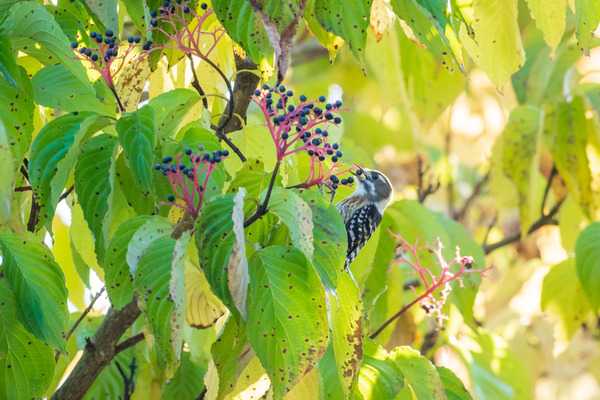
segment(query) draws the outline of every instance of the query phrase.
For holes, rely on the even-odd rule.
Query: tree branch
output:
[[[140,342],[145,338],[144,334],[140,332],[140,333],[137,334],[127,339],[120,343],[115,346],[115,355],[135,345]]]
[[[489,170],[484,177],[479,181],[477,183],[474,188],[472,193],[465,201],[461,209],[454,214],[454,219],[458,221],[462,221],[471,205],[476,198],[480,193],[483,188],[489,179],[490,175]]]
[[[131,326],[141,313],[137,303],[137,297],[135,294],[133,300],[121,309],[116,311],[113,306],[109,310],[93,338],[88,341],[81,358],[63,384],[54,394],[50,400],[70,400],[81,399],[101,372],[112,360],[116,354],[116,346],[118,341],[125,331]]]
[[[417,156],[418,168],[418,185],[417,189],[418,197],[418,201],[422,204],[428,196],[434,193],[439,189],[441,184],[439,181],[435,184],[425,184],[425,175],[429,168],[423,165],[423,160],[421,156]]]
[[[265,199],[263,203],[257,210],[255,214],[247,220],[244,224],[244,228],[249,226],[261,217],[266,214],[267,210],[268,203],[270,199],[271,194],[281,162],[281,160],[278,160],[274,169],[268,189]]]
[[[565,198],[559,200],[547,215],[542,215],[537,221],[532,224],[527,233],[530,234],[534,232],[544,226],[549,225],[555,225],[558,223],[553,219],[559,210]],[[522,234],[520,230],[519,231],[506,237],[498,242],[483,246],[484,251],[486,255],[497,249],[520,240]]]
[[[97,293],[83,312],[66,335],[64,337],[66,343],[72,334],[81,322],[89,313],[92,309],[95,303],[99,298],[105,290],[105,287],[102,287],[100,291]],[[60,355],[60,351],[57,351],[55,358],[55,362],[57,362]]]

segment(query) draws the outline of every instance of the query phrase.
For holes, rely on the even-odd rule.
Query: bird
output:
[[[352,171],[356,178],[356,189],[352,194],[342,200],[335,206],[341,216],[346,228],[348,245],[347,253],[344,268],[347,269],[382,221],[383,213],[392,201],[394,191],[390,180],[380,171],[363,168],[357,166],[356,172]]]

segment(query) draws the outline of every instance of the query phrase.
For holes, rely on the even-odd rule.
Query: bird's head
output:
[[[362,196],[371,201],[377,206],[379,212],[383,215],[383,212],[392,201],[394,191],[390,180],[382,173],[376,170],[359,167],[357,164],[358,170],[352,171],[357,181],[356,190],[355,188],[354,196]]]

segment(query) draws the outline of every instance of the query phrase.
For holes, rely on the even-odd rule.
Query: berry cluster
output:
[[[181,159],[185,156],[181,152],[175,158],[175,163],[172,156],[167,156],[162,159],[162,164],[155,164],[154,168],[159,171],[168,178],[175,194],[169,194],[167,198],[169,202],[167,203],[162,202],[161,205],[167,205],[176,206],[188,211],[195,217],[197,217],[203,201],[205,189],[211,174],[214,169],[218,168],[218,163],[229,156],[229,150],[219,150],[211,152],[205,152],[203,146],[199,144],[197,153],[193,153],[192,149],[186,148],[184,154],[189,158],[190,164],[186,165]],[[176,202],[176,197],[183,200],[184,206]],[[203,184],[199,183],[203,180]]]
[[[206,60],[210,52],[215,48],[217,43],[225,33],[224,29],[220,27],[211,32],[202,30],[202,26],[208,17],[215,13],[206,3],[200,3],[200,9],[202,10],[199,14],[190,6],[191,2],[179,0],[172,1],[168,0],[164,0],[161,7],[150,12],[151,17],[149,31],[151,32],[155,31],[164,34],[167,38],[162,45],[156,45],[152,46],[152,42],[144,46],[144,50],[149,51],[161,49],[176,49],[200,58]],[[213,44],[210,48],[206,49],[204,45],[203,35],[209,35],[213,37]]]
[[[324,184],[333,189],[337,189],[339,184],[346,185],[354,183],[353,177],[340,180],[333,172],[344,173],[355,168],[350,168],[340,172],[343,165],[339,160],[343,155],[338,143],[329,143],[329,134],[326,128],[329,124],[338,125],[342,122],[342,118],[337,115],[340,111],[348,111],[340,108],[343,103],[339,100],[333,103],[326,103],[326,96],[320,96],[317,100],[309,101],[305,95],[299,95],[299,104],[293,105],[294,92],[281,85],[277,89],[266,84],[254,92],[253,100],[259,105],[267,122],[267,126],[276,145],[278,162],[288,155],[305,150],[310,157],[310,172],[305,182],[296,186],[306,188],[319,184]],[[325,165],[327,158],[332,162]]]
[[[126,42],[122,40],[118,42],[112,30],[106,30],[104,36],[100,33],[92,31],[89,36],[93,41],[95,48],[88,48],[84,46],[78,49],[79,43],[75,41],[71,43],[71,48],[78,51],[79,54],[77,58],[89,62],[92,68],[98,71],[110,89],[114,91],[114,77],[118,74],[125,64],[124,61],[130,53],[141,41],[141,37],[128,37]],[[116,62],[118,62],[117,68],[113,68]],[[122,60],[123,62],[117,61]]]

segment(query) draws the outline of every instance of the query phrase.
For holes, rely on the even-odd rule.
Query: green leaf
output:
[[[534,197],[534,188],[533,181],[537,173],[540,153],[540,142],[543,118],[543,113],[536,107],[527,105],[518,107],[511,112],[508,123],[503,134],[503,173],[511,179],[517,188],[519,200],[519,209],[522,233],[526,235],[533,220],[532,215],[532,201]]]
[[[147,32],[146,18],[148,18],[150,11],[146,2],[142,0],[122,0],[127,10],[127,14],[140,32]]]
[[[300,191],[299,196],[309,206],[312,215],[313,231],[313,239],[315,244],[313,258],[312,262],[324,285],[334,291],[338,284],[339,279],[343,275],[345,261],[347,250],[347,235],[346,230],[340,215],[336,208],[320,193],[309,191]]]
[[[247,331],[248,339],[269,376],[274,387],[274,394],[277,399],[288,391],[314,367],[326,349],[329,329],[324,291],[316,273],[302,253],[294,247],[274,246],[257,251],[249,260],[250,282],[250,299]]]
[[[86,220],[94,238],[96,255],[100,264],[102,264],[106,250],[108,246],[115,170],[115,160],[118,149],[118,142],[116,137],[106,134],[101,134],[87,141],[82,147],[76,163],[74,175],[75,183],[75,190]]]
[[[591,42],[594,36],[594,32],[597,28],[600,21],[600,3],[595,1],[579,0],[574,0],[575,7],[576,29],[576,36],[580,50],[584,52],[586,56],[590,55]]]
[[[203,391],[205,387],[204,381],[200,378],[207,372],[204,368],[192,360],[190,352],[183,352],[180,365],[173,377],[169,382],[164,385],[163,400],[176,400],[197,398]]]
[[[58,109],[69,112],[82,111],[92,111],[102,115],[111,116],[115,116],[115,110],[112,106],[102,103],[96,96],[96,92],[91,86],[84,83],[62,64],[48,66],[43,68],[35,74],[31,81],[34,89],[34,99],[37,104],[44,106]]]
[[[158,240],[164,237],[169,237],[171,234],[173,229],[173,225],[167,218],[161,217],[148,221],[135,232],[128,245],[126,259],[131,273],[135,276],[135,273],[138,267],[138,263],[143,254],[151,247],[154,246],[154,241]]]
[[[586,293],[577,275],[576,261],[573,257],[553,266],[544,278],[541,296],[541,309],[549,314],[559,318],[564,336],[567,340],[571,340],[572,336],[581,326],[587,313],[591,310]]]
[[[233,390],[235,384],[239,381],[241,373],[255,356],[255,353],[249,345],[246,336],[245,327],[241,322],[230,316],[221,331],[216,341],[212,344],[211,351],[212,357],[218,373],[218,389],[217,398],[223,398]]]
[[[0,103],[6,105],[0,108],[0,121],[4,126],[7,137],[8,144],[13,156],[12,167],[15,173],[18,171],[22,163],[24,157],[30,149],[34,127],[33,118],[35,106],[33,99],[33,89],[30,81],[24,68],[18,66],[18,73],[17,77],[18,87],[13,87],[6,79],[0,79]]]
[[[268,210],[280,218],[281,222],[285,224],[290,230],[292,242],[306,257],[312,263],[314,248],[312,212],[308,204],[295,191],[274,187],[268,205]]]
[[[229,135],[231,140],[240,150],[243,154],[250,155],[264,162],[264,167],[266,171],[273,171],[277,160],[275,144],[267,127],[257,125],[263,122],[257,122],[256,125],[245,125],[243,130],[237,131]],[[229,170],[236,171],[241,168],[242,164],[235,156],[228,160],[228,168],[233,167]]]
[[[463,45],[470,55],[498,88],[502,88],[511,75],[522,67],[525,61],[517,18],[518,14],[518,4],[517,0],[490,1],[486,0],[473,0],[474,17],[475,16],[473,25],[476,42],[469,37],[466,30],[461,25],[461,33],[460,37]]]
[[[229,290],[227,266],[234,251],[234,243],[236,243],[236,237],[233,231],[233,219],[234,195],[228,194],[215,197],[210,201],[203,204],[196,222],[196,233],[195,241],[198,252],[200,264],[213,291],[217,296],[232,312],[236,310]]]
[[[82,145],[88,137],[108,124],[108,120],[90,112],[82,112],[77,115],[71,114],[62,115],[46,124],[37,135],[31,146],[31,156],[29,164],[29,172],[30,180],[37,202],[41,206],[39,226],[43,226],[47,222],[52,220],[59,199],[65,188],[70,173],[75,163],[75,159]]]
[[[95,0],[84,0],[87,6],[91,12],[93,17],[95,17],[108,29],[112,30],[115,36],[119,38],[119,25],[117,15],[117,0],[106,0],[100,3]]]
[[[247,52],[251,59],[258,64],[262,59],[266,58],[272,53],[272,49],[261,19],[254,11],[251,4],[244,0],[216,0],[212,2],[212,6],[219,21],[227,31],[227,34]]]
[[[131,168],[127,165],[126,156],[122,151],[116,159],[116,166],[115,177],[119,188],[122,192],[124,199],[127,203],[138,215],[153,215],[158,211],[153,198],[143,195],[143,191],[137,183],[136,179],[133,175]],[[157,171],[160,175],[156,174],[158,179],[154,180],[155,184],[160,179],[169,180]],[[164,207],[159,209],[160,212],[165,209]]]
[[[342,38],[348,45],[355,58],[364,66],[364,56],[366,48],[366,41],[367,29],[369,25],[372,0],[350,0],[342,2],[335,0],[315,0],[313,12],[318,22],[325,30],[334,34]]]
[[[234,196],[232,217],[233,223],[233,231],[236,241],[233,246],[233,252],[227,265],[228,277],[228,285],[234,304],[244,320],[246,320],[248,315],[247,293],[249,281],[248,264],[246,257],[245,237],[244,228],[244,215],[243,206],[246,193],[245,188],[241,188]]]
[[[372,399],[393,399],[403,387],[404,378],[402,373],[398,368],[388,353],[371,339],[365,338],[364,346],[363,361],[359,371],[358,384],[354,386],[353,391],[355,398],[363,400]]]
[[[472,400],[472,397],[465,387],[463,383],[450,369],[440,366],[435,365],[435,368],[441,379],[445,389],[446,398],[449,400]]]
[[[105,274],[105,280],[107,292],[112,304],[117,310],[120,309],[131,301],[133,296],[133,277],[130,272],[126,257],[127,256],[128,246],[134,235],[142,226],[148,222],[152,223],[161,221],[163,217],[153,216],[147,216],[143,215],[129,219],[120,225],[115,232],[112,237],[109,244],[103,267]]]
[[[164,137],[175,137],[178,127],[192,107],[202,99],[197,92],[189,89],[178,88],[162,94],[150,100],[148,104],[156,113],[155,119],[156,133],[157,141]]]
[[[337,296],[329,293],[327,295],[330,313],[331,331],[331,341],[333,346],[336,362],[337,371],[344,394],[348,396],[350,392],[355,376],[358,371],[361,364],[363,355],[362,342],[363,331],[362,324],[362,303],[359,290],[356,284],[349,273],[343,273],[340,278],[337,288]]]
[[[334,61],[338,52],[344,43],[343,39],[326,30],[320,25],[313,12],[314,8],[315,0],[308,0],[305,9],[303,16],[312,34],[318,39],[319,43],[328,50],[330,64]]]
[[[411,388],[417,399],[430,400],[446,400],[445,391],[442,381],[433,364],[417,351],[407,346],[403,346],[395,349],[390,353],[390,357],[404,376],[405,381]]]
[[[330,340],[326,351],[318,362],[318,369],[321,380],[321,385],[323,388],[323,396],[319,398],[326,398],[332,400],[345,400],[349,398],[344,392],[345,389],[342,386],[341,378],[338,373],[339,369],[338,368],[333,346],[333,341]]]
[[[10,9],[13,14],[12,21],[12,30],[10,34],[15,49],[31,55],[44,65],[53,65],[58,62],[69,70],[82,82],[87,86],[91,87],[87,72],[81,62],[73,59],[74,53],[70,46],[69,38],[63,32],[50,13],[40,4],[33,2],[18,2]]]
[[[65,5],[65,2],[61,0],[57,6],[54,6],[50,4],[45,5],[46,10],[50,13],[66,35],[70,40],[85,44],[84,45],[90,48],[91,42],[87,31],[91,27],[87,26],[88,17],[79,11],[77,5],[73,4]]]
[[[59,349],[62,353],[66,352],[64,337],[67,327],[69,316],[67,305],[68,292],[65,283],[65,278],[60,266],[56,263],[50,250],[31,233],[26,238],[7,231],[0,235],[0,249],[2,253],[2,262],[0,276],[4,276],[7,280],[16,297],[18,318],[28,331],[32,333],[39,339],[50,344],[54,348]]]
[[[597,290],[600,284],[600,248],[597,243],[600,243],[600,223],[596,222],[590,225],[580,233],[575,246],[575,253],[577,273],[582,286],[594,311],[600,309],[600,292]]]
[[[577,95],[569,102],[559,100],[556,105],[555,113],[549,120],[549,127],[544,133],[545,142],[552,152],[553,160],[570,193],[580,206],[585,216],[592,219],[598,209],[597,192],[594,188],[592,174],[586,148],[588,144],[589,126],[586,118],[585,101],[582,96]],[[555,123],[551,124],[554,119]]]
[[[17,80],[19,79],[20,73],[16,61],[15,56],[12,50],[12,42],[8,35],[4,32],[0,32],[0,72],[2,75],[11,86],[18,86]]]
[[[6,168],[5,172],[0,175],[0,225],[6,226],[5,225],[9,218],[11,213],[11,199],[13,192],[15,177],[15,173],[14,168],[7,168],[5,166],[11,166],[13,162],[12,153],[8,143],[8,138],[4,125],[0,120],[0,164]]]
[[[448,20],[445,15],[445,2],[441,3],[442,7],[433,7],[430,5],[429,9],[415,0],[392,0],[391,3],[395,14],[409,26],[417,40],[422,44],[446,66],[449,70],[453,70],[455,60],[460,70],[464,70],[462,63],[462,56],[460,52],[460,46],[452,28]]]
[[[147,105],[136,111],[131,113],[123,113],[121,117],[117,122],[115,127],[118,133],[119,142],[123,148],[126,160],[132,172],[136,182],[144,192],[145,197],[153,195],[152,176],[153,178],[153,155],[156,143],[155,130],[155,111]]]
[[[172,329],[179,331],[180,326],[171,326],[171,318],[175,310],[174,301],[169,291],[169,284],[171,277],[171,270],[176,241],[172,238],[163,236],[153,241],[151,246],[147,247],[142,254],[135,272],[134,288],[140,298],[140,307],[146,316],[151,331],[157,342],[166,363],[167,376],[172,377],[177,367],[179,354],[181,350],[181,335],[173,335]]]
[[[0,368],[3,372],[0,376],[0,398],[7,399],[37,399],[42,398],[46,390],[51,385],[54,369],[54,353],[50,347],[41,342],[23,327],[18,318],[17,301],[6,280],[0,278]]]
[[[535,21],[537,28],[543,32],[546,43],[550,46],[553,52],[555,51],[562,38],[565,29],[566,13],[566,0],[560,0],[549,2],[542,0],[527,0],[528,5],[531,12],[532,17]]]

